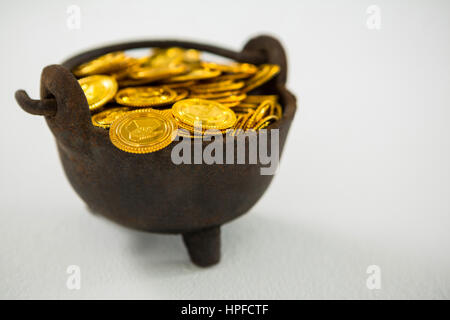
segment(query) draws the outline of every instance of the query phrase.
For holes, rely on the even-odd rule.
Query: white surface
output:
[[[0,200],[0,298],[372,298],[450,298],[450,151],[450,26],[450,1],[174,1],[130,1],[2,1],[0,7],[1,121]],[[177,37],[210,42],[237,49],[250,37],[262,33],[278,36],[286,46],[290,61],[289,88],[299,97],[299,110],[291,130],[280,170],[269,190],[249,214],[223,228],[223,255],[221,264],[209,269],[199,269],[190,264],[180,238],[134,232],[92,216],[68,184],[61,168],[52,136],[43,119],[26,114],[14,103],[13,92],[21,87],[37,98],[40,73],[43,66],[61,61],[68,56],[93,46],[127,39]],[[380,266],[382,273],[382,289],[370,291],[366,286],[366,267],[374,264]],[[71,291],[66,288],[67,265],[80,265],[82,274],[81,291]],[[366,9],[372,3],[382,9],[382,27],[380,31],[367,30]],[[81,9],[81,30],[68,30],[66,8],[77,3]]]

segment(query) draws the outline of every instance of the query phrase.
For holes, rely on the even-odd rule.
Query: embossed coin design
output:
[[[177,93],[173,90],[165,87],[139,87],[135,88],[127,88],[120,90],[117,94],[115,98],[117,103],[128,106],[141,107],[153,107],[165,105],[171,103],[175,101],[177,97]]]
[[[114,121],[122,116],[126,113],[130,111],[130,108],[126,107],[117,107],[115,108],[107,109],[92,116],[92,122],[94,126],[105,128],[109,128]]]
[[[138,154],[154,152],[163,148],[170,144],[175,139],[177,128],[176,122],[166,114],[157,110],[149,109],[142,109],[129,112],[118,119],[114,121],[110,129],[110,140],[117,148],[130,153],[138,153]]]
[[[97,58],[81,65],[75,68],[72,72],[77,76],[84,76],[96,74],[100,74],[113,72],[124,68],[128,66],[133,63],[134,59],[130,57],[126,56],[124,52],[118,51],[120,52],[112,52]]]
[[[190,126],[194,126],[194,123],[201,121],[203,129],[225,129],[230,127],[236,122],[236,114],[229,108],[224,106],[220,103],[214,101],[201,99],[187,99],[176,102],[173,106],[172,110],[174,117],[178,120]]]
[[[98,109],[109,101],[113,98],[117,91],[118,86],[116,81],[113,77],[102,75],[93,75],[78,80],[79,83],[84,92],[88,102],[90,111],[93,111]]]

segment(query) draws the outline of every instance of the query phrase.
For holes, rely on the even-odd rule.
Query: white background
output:
[[[6,298],[280,298],[450,298],[450,25],[450,1],[438,1],[140,1],[2,1],[0,7],[1,120],[0,127],[0,298]],[[169,37],[209,42],[239,50],[249,37],[267,32],[279,38],[286,47],[290,63],[288,86],[298,97],[299,105],[279,171],[267,193],[247,215],[223,227],[223,254],[221,264],[208,269],[197,268],[190,263],[180,237],[149,234],[132,231],[91,215],[67,182],[59,162],[53,137],[42,118],[24,113],[13,100],[14,90],[24,87],[32,97],[38,97],[41,68],[91,47],[126,40]],[[72,264],[81,266],[81,290],[71,291],[66,288],[66,268]],[[368,265],[379,265],[382,273],[382,289],[370,291],[366,286]],[[81,7],[81,30],[68,30],[66,7],[75,3]],[[381,30],[368,30],[366,9],[371,3],[381,7]]]

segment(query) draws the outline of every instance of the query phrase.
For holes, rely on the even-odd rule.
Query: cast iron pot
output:
[[[199,266],[211,266],[220,260],[220,226],[245,213],[253,206],[266,190],[273,176],[260,174],[261,164],[185,164],[175,165],[171,160],[171,153],[174,143],[157,152],[146,154],[134,154],[121,151],[110,142],[108,130],[93,126],[87,100],[77,80],[69,70],[82,63],[112,51],[152,47],[178,47],[198,49],[238,61],[257,64],[266,63],[278,64],[282,69],[276,77],[253,93],[278,94],[283,108],[283,118],[273,124],[267,129],[279,129],[280,155],[296,109],[295,97],[286,89],[287,66],[286,55],[279,41],[269,36],[259,36],[248,41],[242,51],[238,52],[199,43],[180,41],[144,41],[125,43],[103,47],[74,56],[60,65],[51,65],[44,68],[41,77],[40,100],[32,100],[23,89],[14,94],[18,103],[28,113],[44,116],[50,129],[55,137],[61,161],[71,185],[92,211],[127,227],[149,232],[181,234],[192,261]],[[271,135],[267,135],[270,146]]]

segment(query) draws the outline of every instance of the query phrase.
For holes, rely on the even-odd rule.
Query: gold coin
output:
[[[256,109],[258,106],[258,104],[251,104],[242,102],[237,106],[244,108],[252,109]]]
[[[183,129],[178,129],[177,131],[177,135],[181,137],[193,139],[202,139],[202,134],[194,134],[192,133],[187,130]]]
[[[216,101],[222,103],[233,103],[238,102],[239,105],[240,103],[240,102],[246,98],[246,94],[244,92],[243,94],[235,95],[231,95],[227,97],[220,98],[214,99]]]
[[[277,65],[266,64],[261,66],[260,70],[251,78],[246,81],[246,83],[245,87],[240,90],[245,93],[250,91],[260,86],[265,83],[271,79],[280,71],[280,67]]]
[[[127,87],[140,86],[148,84],[152,81],[151,80],[145,79],[140,79],[138,80],[126,78],[127,79],[120,79],[118,82],[119,87],[123,88]]]
[[[143,67],[139,66],[132,68],[129,72],[129,77],[135,80],[143,80],[152,81],[161,80],[167,78],[184,73],[187,69],[186,65],[180,64],[171,64],[166,66],[150,67]]]
[[[177,119],[174,120],[177,122],[177,126],[182,129],[191,133],[192,134],[203,134],[208,135],[215,134],[218,132],[219,132],[223,134],[229,129],[211,129],[205,128],[202,124],[202,127],[196,127],[190,126],[180,121],[177,121]]]
[[[232,110],[215,101],[200,99],[187,99],[176,102],[173,106],[172,111],[174,116],[177,120],[193,127],[195,122],[201,121],[202,127],[206,129],[225,129],[230,127],[236,122],[236,115]]]
[[[128,106],[141,107],[147,107],[152,106],[152,107],[165,105],[174,102],[178,96],[174,90],[164,87],[137,87],[135,88],[126,88],[121,90],[117,93],[115,98],[117,103]]]
[[[195,62],[199,62],[200,60],[201,52],[195,49],[188,49],[184,51],[183,56],[183,60],[189,63]]]
[[[253,129],[256,130],[262,129],[262,128],[267,126],[272,123],[279,120],[280,119],[276,116],[274,115],[270,115],[266,117],[265,117],[259,121],[255,124]]]
[[[274,103],[270,100],[265,100],[267,101],[262,102],[248,120],[245,126],[245,129],[249,129],[255,127],[253,126],[257,123],[266,116],[269,115]]]
[[[126,56],[124,52],[118,51],[120,52],[112,52],[85,63],[75,68],[73,72],[77,77],[96,74],[100,74],[113,72],[125,68],[131,64],[136,60],[132,58],[127,56]]]
[[[120,85],[120,81],[127,79],[129,70],[126,67],[125,69],[119,70],[110,74],[110,75],[116,79],[119,83]]]
[[[243,107],[240,105],[237,106],[232,108],[236,115],[243,114],[253,113],[255,110],[252,108]]]
[[[233,63],[229,65],[222,64],[218,64],[213,62],[202,62],[203,67],[208,69],[217,70],[228,73],[234,73],[232,74],[239,73],[254,74],[258,71],[258,67],[254,65],[247,63]]]
[[[244,82],[243,81],[237,82],[233,82],[230,80],[225,80],[227,81],[217,82],[212,82],[207,84],[195,85],[190,88],[195,93],[200,93],[198,94],[207,93],[220,92],[227,91],[231,91],[240,89],[244,86]]]
[[[277,95],[247,95],[247,96],[243,101],[244,103],[257,104],[259,105],[262,102],[266,100],[272,100],[273,102],[277,102]]]
[[[235,130],[234,129],[233,135],[237,135],[239,134],[245,130],[245,126],[248,120],[251,116],[251,114],[243,114],[245,115],[240,115],[240,119],[238,120],[234,126]]]
[[[172,111],[169,107],[169,109],[161,109],[163,110],[159,109],[158,111],[165,114],[166,115],[172,119],[176,120],[175,119],[173,116]]]
[[[241,92],[237,90],[235,91],[213,92],[214,93],[201,93],[203,94],[197,93],[191,93],[190,97],[195,98],[204,99],[208,99],[215,100],[221,98],[225,98],[231,96],[236,96],[240,94],[241,94]]]
[[[165,83],[164,86],[168,88],[174,89],[175,88],[179,88],[181,87],[186,88],[190,87],[195,84],[195,81],[191,80],[193,81],[180,82],[170,83]]]
[[[258,67],[252,64],[246,63],[234,63],[230,66],[233,68],[233,73],[240,73],[253,74],[257,73],[258,69]]]
[[[130,108],[126,107],[117,107],[115,108],[107,109],[92,116],[92,122],[94,126],[105,128],[109,128],[114,121],[122,116],[126,113],[130,111]]]
[[[186,74],[169,78],[165,81],[163,82],[177,82],[195,80],[207,79],[216,77],[222,73],[218,70],[200,69],[195,69],[190,72]]]
[[[78,80],[79,83],[84,92],[91,111],[98,109],[109,101],[113,98],[117,91],[118,86],[116,80],[112,77],[104,75],[93,75]]]
[[[222,74],[217,77],[216,77],[213,79],[217,81],[236,80],[240,80],[249,78],[253,75],[249,73],[235,73],[233,74]]]
[[[196,63],[200,61],[201,52],[195,49],[185,49],[177,47],[172,47],[164,49],[158,48],[154,49],[154,53],[151,58],[153,65],[162,65],[176,61],[182,61],[188,63]]]
[[[175,137],[177,128],[176,122],[164,113],[153,109],[148,108],[129,112],[113,122],[109,132],[111,142],[118,148],[124,151],[132,153],[150,153],[162,149],[171,143]]]
[[[247,128],[247,124],[250,119],[251,119],[252,115],[252,113],[247,113],[249,114],[244,115],[242,120],[238,127],[237,128],[244,130]]]
[[[223,105],[229,108],[232,108],[240,104],[240,101],[235,101],[233,102],[219,102]]]
[[[276,103],[274,106],[274,109],[273,114],[277,116],[280,120],[282,117],[282,109],[280,105],[281,104]]]
[[[176,92],[177,96],[175,100],[175,102],[186,98],[189,94],[189,90],[185,88],[181,87],[177,88],[173,88],[172,90],[174,90]]]
[[[150,57],[150,64],[155,67],[160,66],[164,66],[168,65],[172,63],[180,63],[182,62],[184,58],[184,54],[185,50],[181,48],[175,47],[171,47],[173,48],[168,48],[164,49],[158,48],[154,50],[154,54]]]

